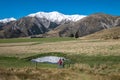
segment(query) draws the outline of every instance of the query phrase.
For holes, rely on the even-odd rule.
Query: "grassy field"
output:
[[[28,42],[23,42],[18,39],[18,41],[14,42],[16,43],[10,42],[8,43],[9,39],[5,41],[7,41],[7,43],[5,43],[4,44],[4,40],[2,41],[1,39],[0,46],[0,55],[9,56],[23,57],[30,56],[36,54],[52,52],[59,52],[71,54],[78,54],[95,55],[120,55],[120,40],[85,40],[70,38],[53,38],[53,41],[52,38],[40,38],[42,39],[36,38],[38,39],[27,39]],[[29,41],[33,40],[34,41],[30,42]],[[13,41],[12,40],[12,39],[9,40]],[[36,41],[37,40],[39,41]]]
[[[34,39],[26,38],[21,38],[17,39],[0,39],[0,80],[48,80],[120,80],[120,40],[86,40],[82,39],[66,38],[32,38]],[[35,63],[30,61],[31,59],[44,56],[48,56],[50,55],[57,56],[61,56],[66,58],[69,59],[70,67],[68,67],[68,63],[67,61],[64,69],[58,69],[58,68],[57,64],[53,64],[41,63],[37,64],[37,69]]]
[[[27,42],[34,42],[41,43],[54,42],[65,41],[74,40],[76,39],[67,37],[61,38],[53,37],[55,38],[14,38],[10,39],[12,38],[8,39],[0,39],[0,43],[14,43]]]

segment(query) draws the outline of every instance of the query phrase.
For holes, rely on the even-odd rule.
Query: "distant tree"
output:
[[[74,34],[70,34],[69,38],[70,37],[74,37]]]
[[[75,38],[79,38],[78,32],[79,34],[78,30],[75,34]]]

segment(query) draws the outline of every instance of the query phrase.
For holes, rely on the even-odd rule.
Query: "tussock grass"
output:
[[[0,79],[5,80],[9,79],[10,80],[101,80],[105,78],[98,75],[94,76],[92,75],[90,76],[86,74],[77,73],[70,69],[43,69],[27,68],[23,68],[21,69],[7,69],[6,71],[6,69],[1,71],[0,74],[4,74],[2,75],[0,75]],[[110,79],[105,79],[108,80]]]
[[[39,69],[31,68],[22,68],[18,69],[20,68],[16,69],[10,68],[6,69],[2,68],[0,70],[0,79],[3,80],[9,80],[7,79],[12,80],[119,80],[120,78],[120,76],[117,74],[104,75],[94,74],[96,75],[89,73],[84,73],[78,72],[72,69],[51,69],[37,68]]]
[[[120,78],[120,63],[119,65],[120,60],[120,56],[105,56],[101,55],[93,56],[74,54],[68,54],[52,52],[53,53],[43,53],[36,55],[30,56],[25,58],[13,57],[8,57],[0,56],[0,79],[5,80],[24,80],[24,79],[27,80],[27,79],[32,80],[36,79],[45,80],[80,80],[115,80],[119,80]],[[64,69],[58,69],[56,64],[53,64],[39,63],[37,68],[35,68],[35,63],[30,62],[31,59],[39,57],[48,56],[48,55],[57,56],[61,56],[66,58],[69,59],[71,64],[70,67],[66,67],[66,65]]]
[[[19,43],[16,43],[16,45],[14,43],[14,46],[11,46],[9,42],[8,44],[9,46],[6,45],[5,47],[3,44],[0,44],[0,53],[1,55],[5,55],[5,54],[10,56],[11,55],[17,55],[15,56],[23,54],[24,55],[30,55],[31,53],[34,54],[32,53],[37,54],[42,53],[53,52],[57,52],[73,54],[79,54],[94,55],[99,55],[97,54],[104,55],[120,55],[120,40],[106,40],[108,41],[100,40],[84,40],[79,39],[71,41],[66,41],[54,42],[44,43],[32,45],[27,44],[25,45],[20,45],[22,46],[17,45]]]
[[[50,40],[46,41],[48,40],[42,39],[44,40],[36,39],[34,40],[29,42],[27,38],[26,43],[23,38],[23,41],[19,40],[15,41],[11,39],[10,43],[9,40],[9,39],[6,41],[0,42],[0,80],[37,80],[35,79],[42,80],[120,80],[120,40],[93,40],[75,39],[77,40],[66,38],[65,40],[61,38],[60,39],[62,40],[53,40],[49,38]],[[66,58],[69,59],[71,64],[70,67],[66,67],[63,69],[58,69],[56,64],[48,64],[44,63],[38,64],[38,68],[36,70],[35,65],[35,63],[29,61],[31,60],[31,59],[44,56],[49,56],[47,55],[57,56],[61,56]]]
[[[5,80],[9,79],[10,80],[69,80],[67,79],[72,80],[72,78],[79,77],[73,72],[68,71],[70,70],[64,70],[52,69],[54,70],[50,69],[40,69],[28,68],[24,68],[22,69],[16,69],[10,70],[12,69],[5,70],[0,72],[0,74],[2,74],[4,75],[0,75],[0,79]]]

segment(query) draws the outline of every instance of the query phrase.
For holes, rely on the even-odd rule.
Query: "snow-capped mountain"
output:
[[[106,29],[113,27],[115,27],[120,26],[120,17],[118,16],[113,16],[105,14],[100,14],[102,13],[96,14],[95,14],[85,17],[87,16],[81,15],[65,15],[61,13],[57,12],[53,11],[55,12],[44,13],[46,12],[40,12],[32,14],[29,15],[21,18],[17,20],[13,18],[6,19],[2,20],[0,20],[0,32],[0,38],[9,38],[26,37],[30,36],[33,37],[66,37],[71,36],[71,34],[76,35],[76,34],[81,37],[82,36],[88,35],[101,30]],[[9,23],[6,23],[5,22],[9,22]],[[15,22],[13,21],[16,20]],[[1,23],[2,22],[3,22],[5,23]],[[8,21],[12,21],[10,22]]]
[[[5,23],[13,21],[16,21],[16,19],[12,17],[11,18],[7,18],[3,19],[0,20],[1,23]]]
[[[27,15],[29,16],[27,17],[32,17],[43,18],[47,19],[52,22],[56,22],[59,23],[63,21],[71,21],[75,22],[87,16],[83,15],[77,15],[79,14],[73,15],[65,15],[56,11],[52,11],[54,12],[47,12],[49,13],[43,12],[39,12]]]

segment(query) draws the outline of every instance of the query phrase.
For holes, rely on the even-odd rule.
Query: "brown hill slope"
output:
[[[120,27],[114,27],[112,28],[103,30],[90,35],[84,37],[84,38],[91,39],[120,39]]]

